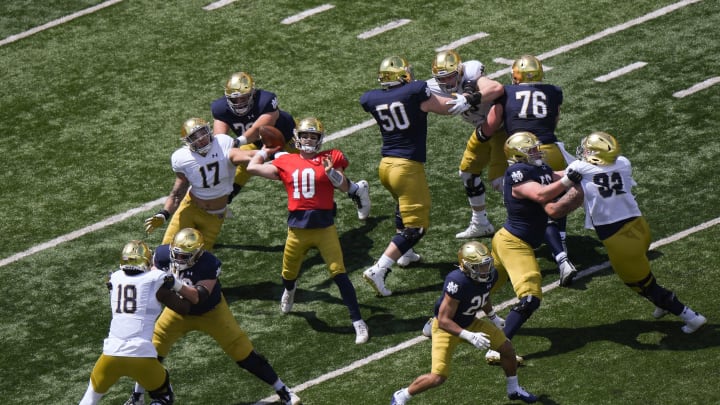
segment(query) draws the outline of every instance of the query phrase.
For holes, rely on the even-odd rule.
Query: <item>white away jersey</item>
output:
[[[166,273],[155,268],[151,271],[130,276],[121,270],[115,271],[111,276],[110,281],[112,288],[110,299],[111,310],[113,316],[108,337],[104,341],[103,353],[107,355],[129,357],[156,357],[157,353],[152,341],[154,325],[163,307],[156,297],[156,293],[163,283]]]
[[[462,119],[476,127],[484,123],[488,113],[494,102],[494,101],[483,102],[475,109],[471,109],[461,114]],[[471,60],[462,63],[463,69],[463,76],[459,79],[458,83],[462,83],[469,80],[476,81],[482,76],[484,69],[484,65],[480,62],[476,60]],[[428,80],[427,79],[428,87],[433,93],[448,97],[452,97],[452,94],[443,92],[440,88],[435,78],[432,78]]]
[[[572,161],[566,170],[576,170],[584,176],[581,184],[584,192],[585,224],[586,228],[593,229],[595,225],[606,225],[618,222],[628,218],[641,216],[640,210],[631,190],[637,184],[632,177],[632,169],[630,161],[623,156],[619,156],[614,164],[606,166],[596,166],[581,160]]]
[[[215,199],[231,193],[236,169],[228,157],[234,140],[226,134],[218,134],[213,137],[212,146],[208,153],[204,156],[192,151],[187,147],[180,148],[172,154],[171,161],[173,171],[184,174],[190,182],[192,194],[203,200]]]

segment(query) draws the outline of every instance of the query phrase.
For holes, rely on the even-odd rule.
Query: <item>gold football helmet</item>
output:
[[[386,88],[409,82],[414,80],[413,68],[405,58],[398,56],[391,56],[383,59],[378,70],[378,80],[382,87]]]
[[[530,55],[524,55],[514,61],[511,71],[512,83],[515,84],[521,83],[540,82],[543,80],[543,67],[541,61],[534,56]]]
[[[604,132],[596,131],[582,139],[580,145],[577,149],[577,154],[578,158],[594,165],[609,165],[615,162],[620,153],[620,147],[615,138],[611,135]]]
[[[204,239],[200,231],[193,228],[184,228],[176,234],[170,246],[170,257],[173,270],[177,271],[181,271],[191,267],[195,264],[197,260],[203,253]]]
[[[431,70],[433,76],[436,80],[440,88],[443,92],[450,93],[458,91],[462,80],[463,71],[463,67],[461,58],[457,52],[453,50],[446,50],[437,53],[433,61]]]
[[[242,116],[248,113],[249,110],[253,107],[255,90],[254,80],[248,73],[242,72],[237,72],[232,74],[226,83],[224,92],[229,108],[236,114]]]
[[[137,240],[132,240],[123,247],[120,262],[120,269],[124,271],[141,272],[146,272],[150,270],[152,261],[152,252],[145,242]]]
[[[212,147],[213,136],[212,131],[208,123],[204,120],[200,118],[190,118],[183,123],[181,130],[181,139],[191,150],[204,156]]]
[[[493,263],[493,259],[488,248],[480,242],[476,241],[471,241],[462,245],[458,252],[459,267],[464,273],[472,279],[478,282],[486,282],[490,281],[494,267]]]
[[[307,153],[312,153],[319,152],[322,144],[325,133],[324,126],[320,120],[314,117],[308,117],[299,121],[294,130],[293,138],[297,149]],[[308,138],[303,138],[302,134],[309,134],[307,133],[317,135],[317,139],[315,140]]]
[[[537,166],[541,166],[543,163],[544,152],[539,149],[541,143],[535,135],[530,132],[517,132],[507,139],[504,146],[504,152],[510,164],[522,162]]]

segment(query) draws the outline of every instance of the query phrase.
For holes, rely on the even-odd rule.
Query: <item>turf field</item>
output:
[[[373,205],[371,218],[360,224],[351,201],[338,193],[338,224],[346,263],[372,336],[367,344],[356,347],[345,307],[318,254],[312,252],[305,263],[293,313],[284,317],[279,311],[281,254],[286,233],[285,193],[280,183],[254,178],[232,204],[235,217],[225,223],[214,253],[223,261],[222,284],[232,310],[257,347],[306,404],[388,404],[393,392],[430,368],[430,342],[418,336],[461,245],[453,236],[466,227],[471,214],[456,169],[471,128],[456,118],[431,116],[427,171],[433,197],[431,230],[416,248],[424,261],[407,269],[396,269],[387,280],[394,296],[379,299],[361,279],[361,273],[382,253],[394,228],[392,200],[377,179],[380,135],[358,103],[361,93],[377,85],[375,72],[382,57],[401,53],[415,66],[416,78],[427,78],[436,49],[453,45],[464,58],[482,60],[490,76],[509,84],[507,61],[527,52],[540,56],[546,65],[546,82],[561,85],[566,96],[558,132],[570,151],[593,129],[614,134],[635,167],[636,195],[653,231],[652,265],[659,282],[709,318],[708,326],[691,336],[681,333],[679,318],[652,319],[652,306],[625,287],[604,264],[608,258],[593,233],[582,228],[582,212],[572,213],[568,225],[570,258],[585,275],[569,288],[556,288],[557,271],[546,247],[537,251],[547,287],[544,303],[513,340],[527,364],[519,372],[520,382],[546,404],[719,404],[720,307],[712,293],[720,287],[718,173],[720,169],[720,75],[719,6],[714,0],[559,1],[409,1],[397,4],[373,0],[337,2],[304,19],[291,18],[325,3],[302,0],[239,0],[211,10],[206,1],[98,1],[21,0],[0,3],[0,126],[4,170],[0,180],[0,271],[5,283],[0,299],[1,389],[8,404],[71,404],[80,401],[111,319],[104,282],[126,240],[144,237],[142,221],[157,210],[174,182],[168,157],[179,145],[180,124],[192,115],[210,119],[209,102],[220,96],[228,74],[242,69],[252,74],[258,86],[278,94],[281,107],[296,116],[317,115],[332,136],[326,147],[341,148],[350,159],[349,178],[369,180]],[[192,333],[176,345],[167,362],[179,404],[251,404],[271,402],[272,390],[232,363],[208,337]],[[448,383],[413,399],[412,404],[508,404],[501,368],[484,365],[483,353],[465,344],[456,355]],[[124,403],[132,383],[124,378],[110,390],[103,403]],[[499,228],[505,217],[499,194],[488,194],[490,220]],[[509,286],[493,299],[505,316],[513,296]],[[145,238],[153,246],[161,242],[161,231]],[[97,5],[97,11],[57,21]],[[382,32],[378,29],[399,21],[397,28]],[[32,35],[19,35],[55,21]]]

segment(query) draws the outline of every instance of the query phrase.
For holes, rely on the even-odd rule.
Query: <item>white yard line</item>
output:
[[[692,94],[710,87],[716,84],[720,83],[720,77],[713,77],[702,82],[694,85],[690,88],[673,93],[673,97],[679,98],[683,98]]]
[[[608,81],[629,73],[633,71],[642,68],[648,64],[645,62],[636,62],[616,70],[604,75],[595,78],[594,81],[599,82],[606,82]]]
[[[449,44],[436,48],[435,47],[435,52],[442,52],[440,51],[455,49],[461,46],[489,36],[490,35],[484,32],[480,32],[478,33],[464,37]]]
[[[120,2],[123,0],[110,0],[105,2],[69,15],[65,16],[29,30],[0,40],[0,47],[27,37],[34,34],[70,21],[79,17],[86,15]]]
[[[357,39],[367,39],[383,33],[400,27],[407,24],[412,21],[409,19],[399,19],[401,20],[396,20],[382,26],[374,28],[370,30],[357,35]]]
[[[203,10],[210,11],[223,7],[236,1],[238,0],[220,0],[207,5],[203,7]]]
[[[334,5],[330,4],[326,4],[307,10],[292,16],[286,18],[281,21],[282,24],[292,24],[314,15],[331,9],[335,7]]]

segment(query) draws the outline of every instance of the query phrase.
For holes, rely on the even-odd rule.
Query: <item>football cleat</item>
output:
[[[385,287],[385,280],[387,276],[391,270],[387,268],[380,268],[376,264],[363,272],[363,278],[376,292],[376,296],[389,296],[393,293]]]
[[[482,225],[475,223],[471,222],[467,228],[467,229],[459,233],[457,233],[455,237],[458,239],[476,238],[478,237],[491,236],[494,234],[495,230],[492,224]]]
[[[361,220],[366,220],[369,216],[371,205],[369,194],[369,186],[368,181],[362,180],[357,182],[358,188],[355,194],[350,195],[350,197],[355,203],[357,207],[358,218]]]
[[[294,302],[294,296],[297,288],[290,290],[285,289],[281,298],[281,302],[280,307],[282,313],[286,314],[291,312]]]
[[[143,405],[145,404],[144,399],[144,393],[133,392],[130,397],[124,404],[125,405]]]
[[[707,319],[703,315],[696,313],[696,316],[688,321],[686,321],[686,325],[684,325],[681,329],[684,333],[689,334],[693,333],[699,329],[707,323]]]
[[[276,392],[280,400],[283,405],[302,405],[302,402],[298,396],[293,392],[286,387],[284,387]]]
[[[653,311],[652,315],[655,319],[659,319],[663,317],[670,312],[662,308],[656,306],[654,311]]]
[[[393,394],[390,405],[405,405],[406,401],[402,399],[401,392],[402,394],[402,389],[397,391]]]
[[[563,260],[559,263],[560,281],[560,285],[565,287],[570,285],[577,274],[577,270],[571,262],[567,258]]]
[[[494,350],[491,350],[491,349],[486,352],[485,357],[486,363],[490,365],[495,365],[500,364],[500,353]],[[516,359],[519,366],[524,364],[524,358],[518,355],[516,355]]]
[[[515,393],[508,394],[508,398],[511,400],[520,400],[526,403],[534,403],[538,401],[538,398],[534,395],[528,392],[522,387],[518,387],[518,391],[513,392]]]
[[[424,325],[422,331],[422,335],[426,337],[431,338],[432,336],[432,326],[434,318],[435,317],[432,317],[428,319],[428,320]]]
[[[396,263],[401,267],[406,267],[410,265],[412,263],[417,262],[421,260],[421,256],[418,254],[411,248],[406,252],[398,259]]]
[[[368,327],[364,320],[360,319],[362,320],[354,321],[353,325],[356,332],[356,336],[355,343],[360,344],[366,343],[369,339],[369,332]]]

